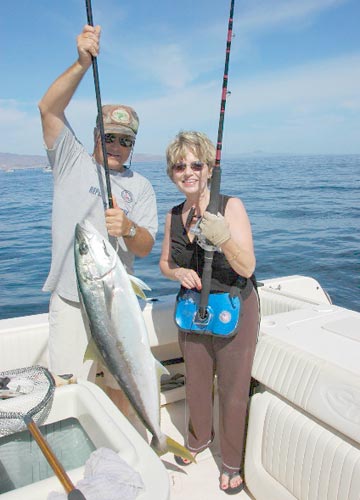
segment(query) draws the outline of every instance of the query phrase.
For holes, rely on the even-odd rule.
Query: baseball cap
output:
[[[135,138],[138,130],[139,122],[138,116],[134,109],[129,106],[118,104],[111,104],[109,105],[103,105],[102,108],[104,128],[105,133],[122,133]],[[99,115],[96,121],[97,128],[99,128]]]

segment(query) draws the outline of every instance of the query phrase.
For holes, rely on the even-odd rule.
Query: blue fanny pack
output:
[[[179,293],[176,300],[175,315],[175,321],[180,330],[193,333],[212,335],[222,337],[230,337],[234,335],[240,319],[241,304],[240,295],[233,296],[228,293],[210,293],[208,298],[207,315],[204,320],[197,317],[200,299],[200,293],[192,290],[188,290],[183,293]]]

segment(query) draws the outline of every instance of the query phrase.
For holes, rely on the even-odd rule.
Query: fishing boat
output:
[[[334,305],[319,283],[314,278],[295,275],[267,280],[259,288],[261,311],[261,327],[252,372],[253,379],[249,407],[244,463],[246,488],[236,496],[241,499],[270,500],[318,499],[360,500],[360,313]],[[79,422],[93,449],[104,447],[114,450],[139,473],[145,486],[137,499],[183,499],[206,500],[225,499],[225,494],[219,488],[220,447],[216,437],[210,448],[197,456],[197,462],[181,469],[169,453],[158,458],[148,444],[150,437],[138,421],[129,422],[113,404],[99,387],[89,382],[79,380],[77,384],[57,388],[51,410],[44,425],[53,425],[70,419]],[[141,302],[153,355],[169,368],[170,376],[163,380],[161,398],[161,427],[166,434],[179,441],[183,440],[187,422],[185,398],[185,371],[177,340],[177,331],[173,322],[174,295],[150,298]],[[35,365],[47,366],[48,314],[0,320],[0,367],[4,370]],[[1,500],[22,499],[46,499],[50,491],[62,491],[55,477],[40,478],[38,474],[33,483],[0,494]],[[16,483],[12,477],[14,456],[5,447],[2,437],[0,443],[0,482]],[[66,468],[75,483],[82,477],[84,468],[83,464],[74,468]],[[216,393],[215,389],[215,418],[217,418]],[[23,476],[30,472],[22,469]]]

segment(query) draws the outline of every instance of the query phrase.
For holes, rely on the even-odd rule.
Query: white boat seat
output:
[[[257,500],[324,500],[336,498],[340,500],[360,500],[360,376],[344,368],[270,335],[262,333],[259,338],[252,371],[253,377],[260,382],[259,392],[251,398],[250,413],[246,447],[245,474],[248,487]]]
[[[252,376],[267,388],[294,405],[301,411],[308,413],[323,423],[341,433],[348,438],[353,440],[360,445],[360,376],[345,369],[267,334],[261,334],[258,344],[252,370]]]
[[[0,361],[1,371],[11,370],[16,368],[35,365],[48,366],[48,335],[49,331],[48,318],[48,314],[30,316],[2,320],[2,326],[0,338]],[[16,356],[12,355],[16,352]]]
[[[273,394],[266,392],[252,396],[246,448],[245,466],[246,483],[252,495],[258,500],[360,500],[360,448],[349,440],[345,440],[335,432],[323,426],[317,421]]]
[[[274,290],[270,290],[265,288],[259,288],[259,292],[261,312],[261,316],[267,316],[287,312],[298,309],[303,309],[311,306],[317,303],[316,302],[300,299],[294,296]]]

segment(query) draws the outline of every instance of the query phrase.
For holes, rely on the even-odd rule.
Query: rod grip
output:
[[[221,179],[221,168],[214,166],[211,179],[211,184],[210,197],[209,204],[207,208],[207,211],[213,214],[217,214],[219,209],[219,198]]]

